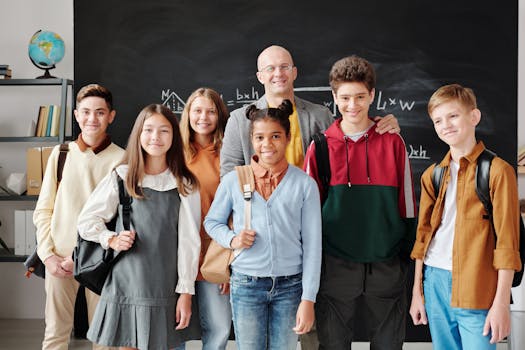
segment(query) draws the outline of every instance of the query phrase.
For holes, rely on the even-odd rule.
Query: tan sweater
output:
[[[220,179],[220,171],[219,152],[214,150],[214,146],[211,144],[205,147],[202,147],[196,143],[193,143],[198,152],[193,159],[188,164],[189,168],[197,178],[199,182],[199,187],[201,203],[201,221],[200,225],[201,247],[199,266],[201,266],[204,256],[210,243],[211,239],[204,229],[203,222],[214,198]],[[203,280],[200,269],[196,280]]]
[[[63,168],[62,179],[57,191],[56,169],[59,151],[59,146],[55,147],[50,156],[43,180],[41,191],[37,202],[33,218],[34,223],[37,228],[38,255],[44,261],[53,254],[63,257],[71,255],[77,240],[77,222],[78,216],[84,204],[96,186],[122,159],[125,150],[112,143],[97,153],[78,145],[83,143],[78,141],[69,143],[69,151]]]

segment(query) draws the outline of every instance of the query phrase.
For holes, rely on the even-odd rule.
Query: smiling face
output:
[[[374,89],[369,91],[364,83],[358,82],[343,82],[338,85],[337,90],[333,91],[334,100],[337,105],[342,117],[341,127],[345,133],[355,133],[363,131],[368,127],[369,123],[368,113],[370,105],[373,101],[374,97]]]
[[[189,119],[190,125],[195,134],[195,138],[198,142],[200,139],[204,139],[210,143],[212,139],[218,123],[218,112],[217,108],[212,100],[204,96],[200,96],[195,98],[191,105],[189,112]]]
[[[102,97],[90,96],[81,100],[77,105],[77,107],[74,112],[75,118],[81,130],[83,140],[90,146],[94,146],[104,138],[106,134],[106,130],[108,126],[113,120],[115,116],[115,111],[109,109],[108,105]]]
[[[258,68],[257,77],[260,83],[264,85],[265,90],[265,94],[271,97],[291,98],[293,95],[293,84],[297,76],[297,69],[293,64],[292,58],[289,52],[283,48],[278,46],[271,46],[263,51],[259,56],[257,63]]]
[[[259,159],[259,164],[265,168],[270,169],[285,160],[285,151],[290,139],[282,125],[277,121],[268,118],[264,118],[253,122],[252,131],[252,144],[256,154]]]
[[[470,109],[464,106],[456,100],[453,100],[443,103],[434,108],[431,114],[432,121],[437,134],[440,139],[451,147],[458,149],[469,150],[475,143],[475,127],[479,122],[481,117],[481,113],[478,108]]]
[[[162,114],[154,113],[149,118],[145,119],[140,136],[140,141],[142,148],[146,153],[148,157],[164,157],[171,146],[173,138],[173,129],[170,123]]]

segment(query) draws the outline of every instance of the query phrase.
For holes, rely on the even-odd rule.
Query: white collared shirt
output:
[[[113,217],[117,211],[119,203],[119,194],[117,177],[126,178],[128,169],[127,165],[120,165],[102,180],[91,195],[81,211],[78,221],[78,231],[82,238],[99,243],[105,249],[109,248],[108,240],[118,234],[116,232],[108,230],[106,225]],[[179,235],[178,258],[178,267],[179,279],[176,289],[177,293],[187,293],[194,294],[194,284],[198,270],[200,251],[200,238],[198,229],[200,225],[200,192],[196,190],[186,196],[180,195],[181,203],[179,211],[178,231]],[[178,187],[177,180],[168,168],[165,172],[155,175],[145,175],[142,184],[142,188],[148,188],[158,191],[167,191]]]

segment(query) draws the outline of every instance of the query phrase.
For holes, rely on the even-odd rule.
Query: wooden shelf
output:
[[[518,174],[525,174],[525,166],[518,166]]]

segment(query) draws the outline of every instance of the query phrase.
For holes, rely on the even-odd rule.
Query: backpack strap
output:
[[[315,146],[315,155],[318,172],[318,176],[320,180],[323,192],[321,200],[323,204],[325,202],[328,195],[329,186],[331,177],[331,172],[329,160],[329,152],[326,137],[324,133],[320,132],[312,136]]]
[[[478,156],[476,170],[476,193],[479,199],[482,203],[487,213],[487,217],[483,217],[492,221],[492,216],[493,208],[490,196],[489,180],[490,178],[490,168],[492,160],[496,155],[495,153],[485,148],[482,153]]]
[[[60,183],[62,178],[62,176],[63,170],[65,162],[69,149],[69,145],[65,143],[61,143],[59,149],[59,155],[57,165],[57,175],[56,173],[57,179],[57,188]]]
[[[236,166],[235,169],[237,173],[238,178],[241,192],[243,193],[243,197],[245,201],[244,210],[244,228],[248,230],[251,229],[251,201],[253,193],[255,189],[255,181],[253,171],[250,165],[245,165],[243,166]]]
[[[441,189],[444,175],[448,168],[449,167],[442,167],[438,164],[436,163],[432,173],[432,182],[435,196],[436,200],[439,195],[440,189]]]
[[[127,191],[122,178],[117,175],[118,180],[119,194],[119,202],[122,207],[122,218],[123,226],[124,230],[130,230],[130,216],[132,199],[129,195]]]

